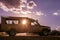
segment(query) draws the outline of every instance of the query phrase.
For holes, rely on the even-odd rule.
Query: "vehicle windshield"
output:
[[[39,24],[35,21],[34,21],[30,23],[32,24],[30,25],[35,26]]]

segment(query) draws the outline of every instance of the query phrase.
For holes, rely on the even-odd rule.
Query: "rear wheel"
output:
[[[7,32],[9,35],[10,36],[15,36],[16,35],[16,31],[15,30],[11,30]]]

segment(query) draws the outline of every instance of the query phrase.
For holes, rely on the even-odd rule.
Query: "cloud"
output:
[[[28,10],[29,9],[33,9],[35,5],[36,6],[37,6],[35,2],[34,1],[30,1],[27,5]]]
[[[59,14],[60,13],[57,12],[53,13],[53,15],[58,16]]]
[[[27,3],[27,0],[20,0],[22,1],[20,2]]]
[[[56,30],[59,31],[60,31],[60,26],[57,26]]]
[[[26,14],[31,14],[33,12],[29,11],[22,11],[19,13]]]
[[[15,11],[21,10],[20,5],[20,0],[0,0],[0,8],[7,12],[11,11],[11,12],[15,13]]]
[[[45,14],[40,11],[38,12],[37,10],[36,15],[41,16],[47,16]]]
[[[22,13],[22,15],[24,11],[25,12],[27,12],[25,14],[29,12],[25,11],[26,10],[26,6],[27,0],[0,0],[0,8],[7,12],[10,12],[18,14]],[[23,12],[22,12],[22,11],[23,11]]]
[[[52,15],[56,16],[60,16],[60,10],[55,11],[57,12],[52,13]]]
[[[6,11],[6,12],[12,12],[12,13],[20,14],[21,13],[21,14],[28,14],[33,12],[30,11],[26,9],[33,9],[35,5],[36,6],[35,2],[31,1],[29,3],[27,3],[27,0],[0,0],[0,8],[3,9],[4,11]],[[27,5],[28,4],[28,5]]]
[[[8,9],[4,4],[0,2],[0,8],[3,9],[3,10],[8,12]]]
[[[7,8],[10,8],[15,7],[15,8],[19,6],[20,4],[20,0],[0,0],[0,2],[4,4]]]

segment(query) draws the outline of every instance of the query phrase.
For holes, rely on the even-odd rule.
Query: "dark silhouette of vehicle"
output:
[[[43,26],[38,23],[38,21],[27,17],[1,17],[1,31],[4,32],[8,33],[10,37],[11,36],[15,36],[17,32],[18,33],[34,33],[38,34],[42,36],[44,35],[47,36],[48,35],[50,31],[50,27],[46,26]]]

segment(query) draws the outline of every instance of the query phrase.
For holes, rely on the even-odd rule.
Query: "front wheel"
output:
[[[37,33],[41,36],[48,36],[49,33],[46,31],[41,32]]]
[[[45,36],[48,36],[49,34],[49,32],[48,31],[44,31],[41,33]]]
[[[50,30],[44,30],[41,32],[39,32],[39,35],[42,36],[48,36],[50,32]]]

